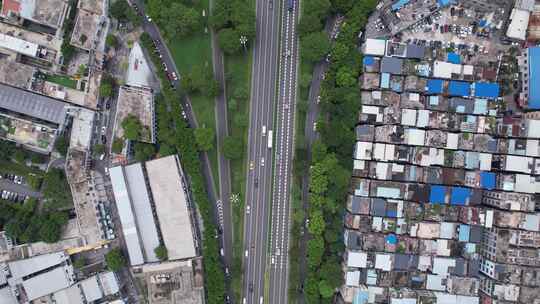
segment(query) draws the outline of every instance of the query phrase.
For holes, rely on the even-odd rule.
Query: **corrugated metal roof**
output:
[[[66,113],[66,104],[58,100],[48,97],[27,91],[2,84],[0,84],[0,107],[10,111],[15,112],[39,119],[58,124],[63,124]]]
[[[150,199],[145,180],[141,163],[137,163],[132,165],[124,167],[125,176],[127,180],[129,193],[130,193],[131,205],[136,218],[137,226],[143,245],[146,261],[151,262],[155,262],[159,261],[154,250],[160,244],[155,221],[150,203]]]
[[[128,190],[122,167],[118,166],[110,169],[109,172],[114,195],[121,223],[131,265],[139,265],[144,263],[141,245],[138,237],[138,233],[133,212],[131,208],[131,204]]]
[[[60,264],[66,261],[69,257],[63,252],[57,252],[55,253],[40,255],[31,258],[10,262],[8,264],[10,271],[12,277],[16,279],[21,278],[40,271]]]
[[[540,47],[530,47],[528,52],[529,56],[529,85],[528,107],[532,109],[540,109]]]
[[[31,301],[38,298],[55,292],[68,287],[74,283],[74,279],[72,271],[72,268],[70,272],[70,267],[58,267],[52,270],[36,276],[24,281],[22,284],[25,290],[28,300]]]

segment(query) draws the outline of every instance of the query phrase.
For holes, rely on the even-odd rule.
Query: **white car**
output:
[[[248,250],[245,250],[245,257],[248,257]]]
[[[321,99],[321,97],[319,94],[317,97],[317,104],[319,104]]]
[[[317,122],[314,122],[313,125],[313,131],[316,131],[317,129]]]
[[[273,255],[271,258],[271,264],[275,264],[275,258]]]
[[[265,161],[263,156],[261,159],[261,166],[264,167]]]
[[[250,205],[247,205],[246,208],[246,213],[249,214],[250,214]]]
[[[146,15],[146,18],[148,22],[152,22],[152,18],[148,15]]]

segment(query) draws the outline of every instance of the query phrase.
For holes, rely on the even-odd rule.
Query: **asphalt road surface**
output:
[[[283,0],[281,23],[281,45],[279,81],[279,93],[277,106],[275,163],[273,187],[271,230],[270,255],[271,254],[269,295],[271,303],[282,304],[287,303],[288,293],[288,256],[289,240],[290,206],[289,207],[292,175],[292,164],[294,148],[295,109],[297,89],[298,51],[298,42],[296,30],[299,5],[299,1],[293,1],[293,8],[289,7],[289,0]]]
[[[268,147],[269,134],[273,127],[273,118],[278,70],[279,24],[279,0],[257,0],[256,7],[256,39],[253,44],[253,58],[251,92],[249,136],[248,143],[248,163],[246,201],[244,222],[245,226],[244,230],[243,283],[243,304],[254,303],[260,304],[265,294],[265,270],[267,262],[267,252],[272,174],[272,148]],[[266,299],[265,303],[277,303],[271,298]]]

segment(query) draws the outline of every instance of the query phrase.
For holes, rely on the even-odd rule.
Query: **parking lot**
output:
[[[2,199],[20,202],[24,201],[28,197],[42,198],[42,193],[33,190],[27,185],[22,183],[20,184],[10,180],[11,179],[2,177],[0,180],[0,196]]]

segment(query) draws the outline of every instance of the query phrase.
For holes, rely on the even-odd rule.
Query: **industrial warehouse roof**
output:
[[[14,261],[8,263],[10,270],[11,276],[16,279],[21,278],[40,271],[60,264],[66,261],[69,257],[63,252],[57,252],[55,253],[45,254],[26,259]]]
[[[168,251],[169,260],[184,259],[196,256],[194,236],[188,203],[186,196],[183,190],[183,184],[180,163],[176,155],[166,157],[150,161],[146,163],[147,174],[163,239]]]
[[[38,45],[15,37],[0,33],[0,47],[10,50],[17,53],[32,57],[36,57],[38,52]]]
[[[114,195],[121,223],[131,265],[139,265],[144,263],[141,245],[139,241],[135,218],[131,206],[129,194],[122,167],[118,166],[119,167],[114,167],[109,170]]]
[[[532,109],[540,109],[540,47],[530,47],[529,50],[529,84],[528,89],[529,87],[528,107]]]
[[[129,196],[131,200],[131,205],[135,215],[137,226],[143,245],[143,249],[145,256],[145,260],[148,262],[155,262],[159,261],[155,254],[154,249],[160,245],[156,224],[150,203],[149,193],[147,189],[142,167],[141,163],[137,163],[124,167],[124,171],[128,186]]]
[[[496,83],[480,82],[476,82],[472,85],[474,85],[475,96],[477,97],[495,99],[500,96],[499,95],[500,89],[498,84]]]
[[[0,84],[0,108],[15,112],[46,121],[58,124],[63,124],[66,113],[66,104],[55,99],[27,91],[2,84]]]
[[[28,300],[32,301],[33,300],[38,298],[55,292],[68,287],[74,283],[74,277],[72,272],[72,268],[68,267],[57,267],[50,271],[40,274],[29,279],[24,281],[22,284],[25,290]]]

